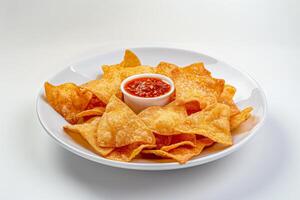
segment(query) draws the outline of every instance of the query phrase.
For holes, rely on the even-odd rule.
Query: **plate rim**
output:
[[[255,85],[262,95],[262,104],[263,112],[262,117],[259,122],[249,133],[245,138],[238,143],[231,146],[221,151],[214,153],[214,154],[191,160],[184,164],[178,164],[177,162],[159,163],[142,163],[128,162],[116,161],[107,159],[95,154],[96,155],[89,154],[83,151],[68,144],[53,134],[51,130],[47,126],[46,122],[42,118],[41,113],[39,110],[39,106],[43,97],[44,91],[43,87],[40,89],[36,98],[36,111],[38,119],[40,123],[48,135],[54,139],[54,141],[64,148],[73,153],[88,160],[108,166],[119,168],[135,170],[151,171],[170,170],[187,168],[196,166],[211,162],[221,158],[225,157],[234,152],[238,150],[253,138],[264,124],[266,119],[268,107],[267,103],[267,99],[264,91],[259,83],[249,73],[242,69],[238,69],[228,64],[223,61],[216,58],[194,50],[183,48],[177,47],[150,45],[140,45],[138,46],[122,47],[118,47],[111,49],[107,50],[103,50],[103,52],[89,56],[86,56],[68,65],[64,68],[50,77],[50,78],[46,80],[50,80],[67,70],[70,69],[71,66],[84,61],[92,58],[96,56],[107,54],[118,51],[126,49],[142,49],[149,48],[166,49],[183,51],[192,53],[199,54],[212,58],[216,60],[220,63],[225,65],[241,73],[251,81]]]

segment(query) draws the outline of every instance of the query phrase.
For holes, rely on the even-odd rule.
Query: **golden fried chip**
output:
[[[88,110],[98,107],[105,107],[106,105],[105,103],[100,100],[97,96],[93,95],[89,102],[89,103],[86,108],[86,110]]]
[[[183,69],[181,69],[183,73],[188,73],[193,74],[199,76],[210,76],[211,74],[204,66],[204,64],[199,62],[200,63],[195,63],[182,68]]]
[[[161,135],[169,135],[180,134],[174,130],[175,125],[179,123],[184,121],[187,115],[184,106],[168,105],[163,107],[157,106],[155,106],[149,107],[138,114],[138,117],[154,132]]]
[[[129,145],[113,149],[115,150],[105,157],[112,160],[123,161],[128,162],[135,158],[143,149],[151,149],[156,147],[156,145],[146,144],[131,144]]]
[[[229,106],[231,111],[231,116],[238,114],[240,112],[236,104],[234,103],[233,98],[235,94],[236,90],[233,86],[226,84],[224,87],[224,88],[218,99],[218,102],[221,103],[225,104]]]
[[[93,80],[82,85],[80,86],[83,88],[87,89],[93,93],[95,95],[103,102],[104,102],[106,105],[111,97],[111,96],[115,95],[119,97],[120,99],[122,96],[122,94],[120,90],[121,79],[120,78],[117,74],[116,76],[108,76],[104,77],[99,80]]]
[[[114,148],[101,147],[98,145],[97,144],[97,135],[96,133],[97,129],[100,119],[100,117],[96,117],[88,123],[73,125],[66,125],[64,128],[65,131],[70,131],[75,132],[81,135],[92,147],[96,152],[103,156],[105,156],[112,152]]]
[[[142,153],[149,154],[154,154],[158,156],[166,158],[170,158],[180,163],[180,164],[184,164],[185,163],[193,157],[199,155],[205,146],[206,145],[200,142],[201,141],[196,141],[196,143],[195,147],[187,146],[181,146],[177,148],[168,151],[158,150],[143,150]]]
[[[172,73],[171,75],[172,70],[176,69],[180,68],[179,67],[173,64],[165,62],[160,62],[156,68],[155,71],[156,73],[164,75],[169,77],[172,78]]]
[[[139,60],[134,53],[129,50],[126,50],[123,61],[119,64],[111,65],[103,65],[102,68],[103,74],[100,80],[93,80],[87,83],[82,85],[82,87],[87,89],[91,91],[95,95],[103,102],[107,104],[111,96],[115,95],[120,98],[123,96],[120,89],[121,81],[128,77],[136,74],[149,73],[154,73],[154,68],[147,66],[142,66]]]
[[[58,86],[51,85],[50,83],[46,82],[44,86],[45,88],[45,92],[46,98],[49,104],[69,122],[72,124],[77,123],[78,119],[76,116],[78,113],[84,111],[92,97],[92,93],[85,89],[81,88],[76,85],[72,83],[68,83],[62,84]]]
[[[217,99],[223,90],[224,84],[224,80],[220,79],[215,79],[211,77],[207,76],[197,76],[193,74],[188,73],[184,73],[178,69],[174,69],[172,72],[172,77],[175,85],[176,91],[176,101],[180,104],[184,104],[193,101],[198,101],[200,105],[201,109],[209,105],[216,103]]]
[[[161,147],[161,149],[159,149],[167,152],[173,149],[175,149],[181,146],[188,146],[195,147],[195,144],[193,142],[189,141],[181,141],[183,142],[179,142],[171,145]]]
[[[156,143],[157,148],[160,149],[161,147],[170,145],[172,140],[172,135],[165,135],[153,134],[155,135]]]
[[[119,74],[120,73],[121,80],[123,80],[128,77],[133,75],[147,73],[154,73],[154,68],[149,66],[134,66],[136,67],[125,68],[121,70],[120,70]]]
[[[64,128],[65,133],[69,135],[75,143],[92,152],[96,154],[101,154],[99,153],[88,143],[86,139],[83,138],[81,134],[78,134],[78,132],[73,131],[65,129]]]
[[[104,113],[105,109],[104,107],[97,107],[87,110],[81,112],[76,115],[77,118],[85,117],[90,116],[100,116]]]
[[[124,68],[119,64],[114,64],[116,65],[103,65],[102,68],[103,73],[102,78],[110,78],[116,76],[116,75],[120,73],[118,72]]]
[[[196,142],[196,135],[192,134],[180,134],[178,135],[173,135],[172,138],[171,143],[174,144],[184,141],[189,141],[195,144]]]
[[[196,139],[199,141],[204,144],[205,144],[206,147],[213,145],[215,142],[212,140],[206,137],[202,136],[199,136],[202,138]]]
[[[154,73],[155,71],[153,67],[147,66],[138,66],[127,68],[123,68],[119,66],[121,65],[113,65],[111,66],[105,65],[101,67],[104,73],[103,76],[104,78],[120,76],[121,80],[123,80],[128,77],[133,75],[147,73]]]
[[[125,68],[140,66],[141,64],[138,58],[132,51],[128,50],[126,50],[124,55],[123,60],[120,64],[107,65],[103,65],[102,68],[103,73],[103,77],[110,76],[110,77],[117,73],[121,70]]]
[[[123,102],[118,98],[116,96],[112,96],[108,104],[107,104],[105,112],[101,118],[98,126],[97,133],[97,141],[100,146],[105,147],[120,147],[128,145],[134,143],[155,144],[155,138],[152,132],[136,114]]]
[[[168,77],[172,77],[172,71],[175,69],[179,70],[183,73],[187,73],[192,74],[198,76],[210,76],[211,73],[205,68],[203,63],[199,62],[200,63],[194,63],[190,65],[180,68],[176,65],[171,63],[164,62],[160,62],[157,67],[156,69],[156,73],[162,74],[168,76]]]
[[[129,67],[133,67],[140,66],[141,64],[140,60],[139,59],[132,51],[127,49],[126,51],[125,49],[125,54],[123,60],[120,65],[125,68]]]
[[[165,151],[169,151],[173,149],[177,148],[181,146],[188,146],[195,147],[196,141],[196,136],[192,134],[181,134],[177,135],[173,135],[171,141],[171,145],[165,146],[163,146],[159,149]]]
[[[239,126],[251,116],[251,112],[253,109],[252,107],[248,107],[246,108],[239,113],[235,115],[230,118],[230,129],[233,130]]]
[[[207,137],[216,142],[221,143],[227,145],[232,145],[232,137],[230,131],[230,124],[229,120],[230,116],[230,109],[227,105],[218,103],[208,107],[200,112],[195,113],[187,117],[185,121],[177,126],[175,129],[176,130],[183,133],[198,134]]]
[[[122,80],[129,76],[136,74],[145,73],[150,73],[154,71],[151,67],[144,66],[140,66],[141,64],[137,56],[130,50],[126,50],[123,60],[120,64],[110,65],[103,65],[102,68],[103,74],[100,80],[93,80],[87,83],[82,85],[82,87],[87,89],[91,91],[95,95],[103,102],[107,104],[111,96],[114,95],[118,96],[120,99],[122,96],[120,89],[120,87]]]
[[[127,68],[127,69],[133,67],[141,66],[141,63],[138,58],[132,51],[128,50],[126,50],[124,55],[123,60],[120,64],[108,65],[104,65],[102,66],[103,76],[104,77],[108,76],[111,77],[115,75],[120,73],[120,71]]]

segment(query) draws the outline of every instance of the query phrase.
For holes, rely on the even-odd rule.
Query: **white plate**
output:
[[[214,150],[205,150],[202,154],[183,165],[174,162],[168,163],[157,163],[145,160],[136,160],[130,163],[114,161],[103,158],[86,149],[73,141],[71,137],[65,133],[62,128],[67,122],[47,104],[44,98],[44,90],[42,89],[38,96],[36,106],[39,119],[42,125],[50,136],[56,140],[60,145],[72,152],[87,159],[106,165],[122,168],[141,170],[165,170],[185,168],[203,164],[226,156],[237,150],[254,136],[262,125],[266,115],[266,99],[262,90],[256,81],[248,75],[214,58],[204,55],[200,53],[182,49],[159,47],[140,47],[136,48],[131,48],[139,57],[143,64],[155,66],[161,61],[167,61],[178,65],[183,66],[200,61],[204,62],[206,67],[212,72],[213,76],[225,79],[227,83],[234,85],[237,89],[235,100],[240,108],[251,106],[254,108],[253,117],[248,120],[237,130],[238,134],[233,136],[234,144],[226,149],[215,146]],[[53,84],[60,84],[66,82],[73,82],[79,84],[83,83],[89,80],[97,78],[102,72],[100,66],[104,64],[115,64],[122,60],[124,49],[116,49],[118,50],[108,52],[104,54],[94,56],[73,64],[57,74],[48,81]]]

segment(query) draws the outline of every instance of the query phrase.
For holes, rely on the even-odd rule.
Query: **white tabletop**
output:
[[[64,0],[41,1],[33,0],[22,1],[14,0],[2,0],[0,4],[0,78],[1,82],[0,147],[1,164],[0,169],[0,199],[128,199],[132,200],[139,199],[299,199],[300,193],[299,187],[300,171],[299,87],[300,47],[300,2],[293,0],[204,1],[193,0],[189,1],[161,0],[144,1],[138,0],[93,0],[89,1],[83,0],[70,1]],[[92,52],[94,53],[104,45],[135,44],[152,44],[157,42],[174,44],[181,47],[190,48],[216,57],[236,67],[246,70],[261,84],[267,95],[269,106],[269,111],[266,123],[257,136],[239,151],[223,159],[201,166],[183,170],[150,172],[123,170],[100,165],[79,157],[67,151],[54,142],[45,132],[38,122],[35,110],[35,98],[44,81],[66,66],[70,62]]]

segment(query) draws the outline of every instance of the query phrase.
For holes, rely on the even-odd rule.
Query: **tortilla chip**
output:
[[[231,111],[231,116],[238,114],[240,112],[237,106],[233,100],[233,98],[235,94],[236,90],[233,86],[226,84],[224,87],[224,88],[218,99],[218,102],[221,103],[225,104],[229,106]]]
[[[175,131],[174,127],[179,123],[184,121],[187,115],[184,106],[168,105],[163,107],[157,106],[155,106],[149,107],[138,114],[138,117],[154,132],[161,135],[170,135],[179,134],[179,133]]]
[[[171,145],[165,146],[163,146],[159,149],[165,151],[169,151],[173,149],[178,148],[178,147],[187,145],[188,146],[195,147],[196,141],[196,136],[192,134],[182,134],[178,135],[173,135],[171,141]]]
[[[126,51],[125,49],[125,54],[123,60],[120,65],[125,68],[129,67],[133,67],[140,66],[141,64],[140,60],[139,59],[132,51],[127,49]]]
[[[151,144],[155,144],[155,138],[152,132],[136,114],[123,102],[118,98],[116,96],[112,96],[109,102],[106,107],[105,113],[102,116],[98,126],[97,133],[97,141],[100,146],[105,147],[120,147],[135,143]]]
[[[213,145],[215,142],[212,140],[206,137],[200,136],[202,137],[198,139],[197,137],[198,142],[199,141],[204,144],[205,144],[206,147]]]
[[[192,134],[180,134],[178,135],[173,135],[172,138],[171,143],[174,144],[184,141],[189,141],[195,144],[196,142],[196,135]]]
[[[92,97],[92,93],[85,89],[83,89],[72,83],[68,83],[62,84],[58,86],[55,86],[47,82],[46,82],[44,86],[45,88],[45,92],[46,98],[49,104],[59,113],[70,123],[73,124],[77,123],[79,119],[76,115],[81,112],[86,108]]]
[[[105,157],[112,160],[123,161],[128,162],[135,158],[143,149],[149,149],[157,147],[155,146],[157,145],[145,144],[141,144],[143,145],[137,144],[131,144],[129,145],[113,149],[115,150]]]
[[[103,72],[102,78],[114,77],[115,75],[119,73],[119,71],[123,69],[123,67],[119,64],[116,64],[112,65],[104,65],[101,67]]]
[[[176,130],[183,133],[194,134],[198,134],[207,137],[216,142],[221,143],[227,145],[232,145],[232,137],[230,131],[230,124],[229,120],[230,116],[230,109],[227,105],[218,103],[208,107],[200,112],[195,113],[187,117],[185,121],[177,126],[175,129]]]
[[[111,148],[101,147],[98,145],[97,144],[97,135],[96,133],[97,129],[100,119],[100,117],[96,117],[98,118],[95,118],[88,123],[73,125],[66,125],[64,128],[65,131],[70,131],[75,132],[81,135],[92,147],[96,152],[103,156],[105,156],[112,152],[114,148]]]
[[[77,118],[80,118],[90,116],[103,116],[101,115],[105,112],[105,108],[103,107],[97,107],[87,110],[81,112],[76,115]]]
[[[106,105],[111,97],[111,96],[115,95],[119,97],[120,99],[122,96],[122,94],[120,90],[121,79],[120,78],[117,74],[116,76],[106,76],[102,78],[99,80],[93,80],[82,85],[81,86],[81,87],[89,90],[103,102],[104,102]]]
[[[172,74],[171,73],[174,69],[178,69],[179,67],[173,64],[165,62],[160,62],[156,68],[155,71],[156,73],[164,75],[169,77],[172,78]]]
[[[209,76],[211,75],[210,71],[207,70],[204,66],[204,64],[199,62],[200,63],[195,63],[187,66],[183,68],[182,69],[183,73],[188,73],[193,74],[199,76]]]
[[[139,66],[141,65],[141,63],[137,56],[131,51],[130,50],[126,50],[122,61],[120,64],[107,65],[103,65],[102,67],[103,75],[104,77],[108,75],[110,76],[116,72],[121,70],[125,68],[127,68]]]
[[[200,63],[195,63],[182,68],[180,68],[176,65],[171,63],[164,62],[160,62],[157,67],[156,69],[156,73],[162,74],[167,76],[171,78],[172,76],[172,71],[175,69],[179,70],[183,73],[187,73],[199,76],[210,76],[211,73],[205,68],[203,63],[199,62]]]
[[[120,87],[122,80],[129,76],[136,74],[145,73],[150,73],[154,71],[151,67],[144,66],[140,66],[141,64],[137,56],[130,50],[126,50],[123,60],[120,64],[110,65],[103,65],[102,68],[103,74],[100,80],[93,80],[87,83],[82,85],[82,87],[87,89],[91,91],[95,95],[103,102],[107,104],[111,96],[115,95],[120,98],[123,96],[120,90]]]
[[[154,73],[154,68],[149,66],[134,66],[136,67],[125,68],[119,71],[121,79],[122,80],[123,80],[128,77],[134,75],[139,74],[150,73]]]
[[[142,153],[147,154],[154,154],[157,156],[166,158],[170,158],[180,163],[180,164],[184,164],[185,163],[193,157],[199,155],[202,151],[205,146],[206,145],[200,142],[201,141],[196,141],[196,143],[195,147],[187,146],[181,146],[177,148],[171,150],[167,152],[168,151],[158,150],[143,150]]]
[[[251,116],[251,112],[253,109],[252,107],[248,107],[246,108],[239,113],[235,115],[230,118],[230,129],[233,130],[238,127]]]
[[[78,132],[76,132],[64,129],[66,130],[64,131],[67,135],[71,137],[74,142],[84,148],[96,154],[100,154],[86,141],[87,140],[83,138],[81,134],[78,134]]]
[[[133,75],[138,74],[149,73],[153,73],[154,71],[155,70],[151,67],[147,66],[138,66],[127,68],[121,68],[120,65],[116,65],[108,66],[104,65],[106,66],[102,66],[102,68],[104,72],[104,74],[102,78],[98,80],[93,80],[89,82],[82,85],[82,87],[87,89],[89,90],[95,95],[103,102],[107,104],[111,96],[115,95],[121,99],[122,95],[120,88],[121,82],[126,78]]]
[[[98,107],[104,107],[107,105],[101,101],[97,96],[93,95],[88,104],[86,108],[84,109],[88,110]]]
[[[161,147],[161,149],[159,149],[167,152],[173,149],[175,149],[181,146],[188,146],[195,147],[195,144],[193,142],[189,141],[181,141],[183,142],[179,142],[171,145]]]
[[[201,109],[202,109],[209,105],[216,103],[217,99],[220,95],[223,90],[224,84],[224,80],[220,79],[215,79],[211,77],[205,76],[197,76],[193,74],[187,73],[183,73],[180,69],[175,69],[172,71],[172,75],[176,90],[176,101],[180,104],[184,104],[193,101],[198,101],[200,105]]]
[[[111,66],[105,65],[101,67],[104,73],[103,76],[104,78],[120,76],[121,80],[123,80],[128,77],[137,74],[150,73],[154,73],[155,71],[153,67],[147,66],[137,66],[128,68],[124,68],[120,66],[122,65],[113,65]]]
[[[166,135],[153,134],[155,135],[157,149],[160,149],[161,147],[170,145],[172,140],[172,136],[171,135],[167,136],[169,135],[164,136]]]

